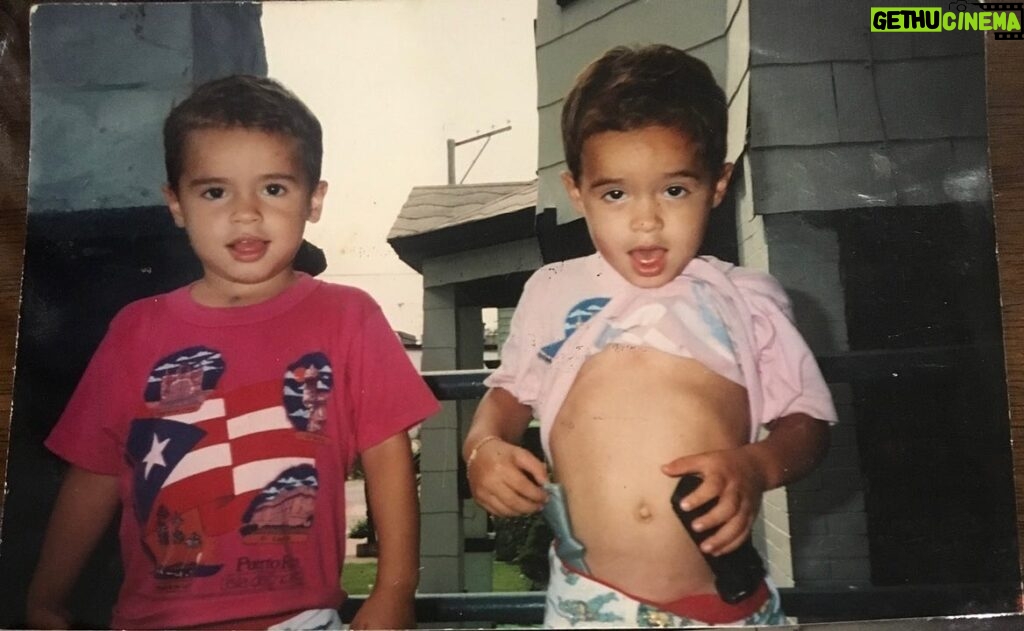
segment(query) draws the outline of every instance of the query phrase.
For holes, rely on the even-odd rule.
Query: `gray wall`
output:
[[[813,0],[791,0],[785,3],[751,3],[751,66],[750,145],[756,209],[759,214],[982,201],[990,197],[987,162],[983,36],[977,32],[911,33],[871,33],[868,28],[869,0],[821,3]]]
[[[420,591],[425,593],[470,592],[491,592],[493,552],[466,552],[465,539],[486,538],[488,530],[487,514],[471,499],[460,498],[460,450],[477,405],[477,400],[443,402],[441,412],[426,420],[420,429],[421,449],[421,568]],[[422,370],[431,371],[482,369],[484,365],[484,330],[480,304],[472,304],[459,289],[461,285],[483,279],[495,279],[500,275],[536,269],[543,264],[539,248],[535,240],[522,240],[426,259],[423,264],[424,296],[424,324]]]
[[[161,136],[162,121],[174,103],[185,97],[198,82],[237,72],[265,75],[267,70],[260,20],[261,8],[256,4],[146,4],[110,5],[39,5],[33,10],[31,28],[31,138],[29,184],[31,212],[121,208],[161,205],[160,187],[165,180]]]
[[[847,311],[864,307],[848,305],[844,290],[849,281],[842,276],[840,233],[843,216],[858,209],[882,213],[896,213],[900,207],[933,207],[945,204],[990,203],[987,157],[983,38],[980,33],[902,34],[869,32],[869,1],[837,2],[793,1],[750,4],[750,120],[749,159],[753,212],[760,219],[769,268],[790,293],[801,330],[817,354],[849,351]],[[872,583],[868,521],[851,387],[842,384],[832,387],[841,422],[832,432],[833,446],[825,463],[812,475],[787,489],[794,578],[800,586],[862,585]]]

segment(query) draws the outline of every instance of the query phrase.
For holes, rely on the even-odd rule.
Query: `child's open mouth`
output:
[[[251,237],[244,237],[230,243],[228,247],[233,257],[237,260],[243,262],[250,262],[260,259],[266,252],[270,242]]]
[[[656,247],[648,248],[637,248],[629,252],[634,270],[638,275],[645,276],[655,276],[661,273],[665,267],[665,259],[667,252],[664,248]]]

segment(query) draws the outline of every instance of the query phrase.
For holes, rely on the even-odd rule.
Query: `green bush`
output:
[[[548,552],[553,540],[553,534],[547,523],[538,513],[530,517],[529,528],[526,539],[514,561],[524,576],[530,580],[532,584],[531,588],[535,590],[541,590],[546,588],[549,577],[549,567]]]
[[[519,568],[520,573],[530,581],[531,585],[530,589],[544,589],[547,583],[549,570],[548,565],[548,550],[554,536],[539,512],[532,515],[509,518],[495,517],[492,522],[495,530],[495,561],[513,564]]]
[[[370,535],[370,529],[368,521],[365,517],[357,522],[348,532],[348,538],[353,539],[367,539]]]
[[[510,517],[493,517],[493,525],[495,533],[495,560],[508,563],[512,563],[526,542],[531,522],[531,516]]]

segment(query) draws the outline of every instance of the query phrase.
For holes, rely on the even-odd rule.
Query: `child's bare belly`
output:
[[[573,532],[586,548],[585,559],[592,574],[632,594],[658,602],[667,602],[685,595],[714,592],[713,575],[671,508],[670,498],[678,479],[662,474],[660,466],[684,455],[736,447],[749,441],[749,417],[746,389],[691,360],[650,349],[612,345],[589,359],[580,370],[551,428],[550,445],[556,478],[565,489]]]

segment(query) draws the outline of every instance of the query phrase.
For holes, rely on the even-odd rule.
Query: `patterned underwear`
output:
[[[704,626],[719,624],[750,625],[780,624],[785,622],[777,591],[764,582],[751,596],[736,604],[728,604],[715,594],[691,595],[670,603],[654,603],[629,594],[592,576],[585,562],[585,548],[573,535],[562,486],[558,484],[546,484],[549,498],[542,512],[556,537],[549,552],[550,571],[544,625],[549,628],[611,626],[663,627]]]
[[[260,616],[223,623],[195,626],[188,629],[199,630],[211,630],[228,628],[242,630],[293,631],[318,631],[339,630],[347,628],[342,622],[337,609],[309,609],[303,611],[265,616]]]
[[[324,630],[333,630],[346,628],[341,622],[338,612],[332,609],[311,609],[300,613],[286,620],[272,626],[268,627],[269,631],[301,631]]]
[[[752,596],[735,605],[726,604],[715,594],[690,595],[669,603],[654,603],[628,594],[591,576],[579,573],[560,561],[552,548],[549,553],[550,575],[546,598],[544,626],[548,628],[599,627],[666,627],[675,628],[691,626],[703,627],[715,625],[765,625],[782,624],[786,622],[777,591],[764,581]]]

